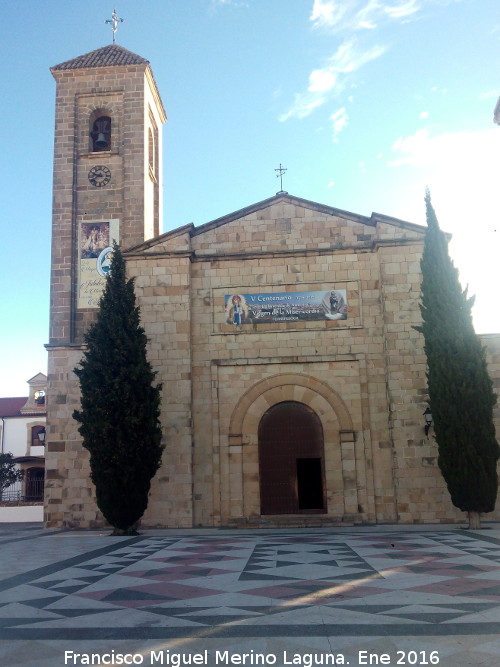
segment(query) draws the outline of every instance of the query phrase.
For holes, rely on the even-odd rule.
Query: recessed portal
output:
[[[259,472],[261,507],[261,514],[326,513],[324,486],[324,450],[322,425],[316,413],[306,405],[292,400],[274,405],[263,416],[259,425]]]

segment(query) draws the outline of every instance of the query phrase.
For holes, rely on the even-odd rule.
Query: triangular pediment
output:
[[[332,216],[372,227],[382,224],[422,233],[425,233],[425,227],[393,217],[373,212],[370,217],[301,198],[285,193],[278,193],[277,195],[201,225],[193,230],[192,235],[195,236],[237,220],[245,218],[252,214],[270,207],[277,203],[289,204],[320,215]]]
[[[367,245],[385,241],[423,240],[425,227],[389,216],[376,213],[366,216],[283,193],[279,194],[203,224],[197,227],[191,224],[178,228],[126,250],[126,254],[155,254],[165,252],[227,252],[261,250],[274,251],[297,248],[328,247],[332,249]]]
[[[28,380],[28,384],[33,385],[46,384],[47,382],[47,376],[43,373],[40,372]]]
[[[226,215],[195,228],[192,235],[195,236],[232,222],[245,218],[255,213],[261,212],[279,203],[292,205],[321,215],[334,216],[356,221],[362,224],[374,226],[371,218],[301,198],[284,193],[280,193],[272,197]]]

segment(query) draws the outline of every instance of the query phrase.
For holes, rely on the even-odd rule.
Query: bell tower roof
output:
[[[116,44],[112,44],[87,53],[59,64],[52,67],[51,71],[69,70],[91,68],[114,66],[122,66],[143,64],[148,65],[148,60]]]

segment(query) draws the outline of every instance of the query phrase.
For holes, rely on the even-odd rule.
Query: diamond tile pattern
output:
[[[173,537],[145,536],[117,542],[101,548],[4,580],[0,592],[0,638],[56,639],[137,636],[147,628],[149,636],[167,639],[176,636],[194,636],[206,627],[213,636],[248,637],[257,633],[261,637],[275,637],[290,633],[303,633],[306,626],[308,636],[355,635],[361,626],[370,635],[391,633],[403,637],[409,632],[434,636],[477,633],[496,634],[500,617],[500,540],[492,537],[482,539],[458,530],[423,532],[350,530],[332,531],[214,534]]]

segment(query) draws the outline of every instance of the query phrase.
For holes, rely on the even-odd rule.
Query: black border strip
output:
[[[6,579],[0,581],[0,592],[13,588],[20,585],[29,583],[35,580],[65,569],[81,564],[81,563],[107,554],[127,546],[129,546],[145,539],[144,536],[139,536],[120,541],[114,544],[91,551],[86,551],[79,555],[41,567],[37,569],[15,575]]]
[[[259,639],[278,638],[289,639],[291,632],[294,637],[366,637],[371,636],[394,637],[428,637],[478,636],[500,636],[498,623],[486,623],[412,624],[397,626],[389,624],[381,625],[364,624],[288,625],[271,626],[266,624],[231,627],[201,628],[158,627],[96,628],[7,628],[0,630],[0,640],[129,640],[133,639],[154,640],[169,640],[178,639],[203,640],[223,638],[236,638]]]

